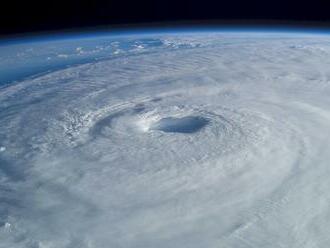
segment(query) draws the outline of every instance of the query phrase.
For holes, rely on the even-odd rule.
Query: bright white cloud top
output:
[[[263,247],[330,247],[330,149],[330,36],[288,33],[183,33],[158,35],[96,38],[57,41],[52,43],[34,43],[0,46],[2,68],[10,68],[17,61],[18,69],[31,68],[40,64],[59,59],[74,62],[82,56],[83,63],[7,84],[0,89],[0,247],[49,248],[168,247],[228,247],[232,248]],[[12,77],[8,70],[3,78]]]

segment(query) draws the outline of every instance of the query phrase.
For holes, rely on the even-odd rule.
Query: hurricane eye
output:
[[[149,130],[157,130],[169,133],[194,133],[199,131],[209,123],[209,120],[199,116],[187,116],[185,117],[178,118],[174,117],[169,117],[163,118],[158,121],[151,126]]]

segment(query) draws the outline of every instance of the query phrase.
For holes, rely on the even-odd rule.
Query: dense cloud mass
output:
[[[106,47],[96,39],[89,41],[89,49],[94,43],[96,53],[102,51],[102,59],[87,60],[79,65],[73,65],[5,85],[0,90],[0,248],[38,248],[179,247],[243,247],[329,247],[330,195],[330,151],[330,37],[312,34],[277,33],[197,33],[151,35],[144,37],[123,37]],[[33,44],[35,54],[21,58],[17,63],[24,65],[37,56],[40,44]],[[77,47],[74,54],[53,54],[58,59],[66,59],[86,51],[86,47]],[[20,47],[16,44],[15,49],[8,45],[0,48],[6,52],[6,59]],[[71,41],[57,42],[59,51]]]

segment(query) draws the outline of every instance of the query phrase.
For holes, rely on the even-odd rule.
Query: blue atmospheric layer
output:
[[[268,35],[304,35],[329,35],[324,30],[310,29],[301,29],[279,28],[275,29],[241,28],[223,28],[219,29],[209,28],[200,29],[192,28],[173,28],[169,29],[152,29],[111,31],[83,32],[72,34],[64,33],[11,38],[12,39],[0,39],[0,86],[4,86],[16,81],[20,81],[29,77],[33,77],[72,66],[101,60],[112,59],[121,56],[127,56],[135,53],[129,53],[141,44],[150,48],[156,48],[162,45],[160,40],[153,38],[162,35],[198,34],[205,33],[237,33],[249,35],[251,34]],[[111,45],[119,43],[113,46]]]

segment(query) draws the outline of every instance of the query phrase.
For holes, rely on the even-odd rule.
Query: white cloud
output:
[[[156,49],[144,47],[147,52],[68,68],[23,81],[0,89],[0,200],[0,247],[54,247],[58,248],[81,247],[234,247],[328,247],[328,240],[329,158],[329,103],[330,47],[327,37],[304,37],[286,34],[277,38],[227,34],[160,37],[169,44],[182,49],[167,49],[166,44]],[[149,129],[153,123],[168,118],[186,120],[172,123],[189,128],[195,124],[188,115],[208,121],[202,128],[192,132],[180,132],[182,126],[175,127],[176,132],[165,132],[160,128]],[[291,49],[290,43],[300,47],[322,47],[322,49]],[[68,58],[65,53],[57,57]]]

